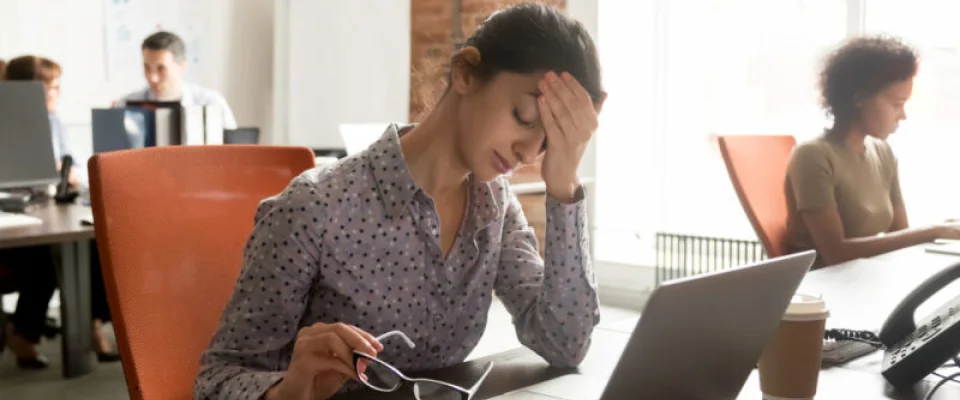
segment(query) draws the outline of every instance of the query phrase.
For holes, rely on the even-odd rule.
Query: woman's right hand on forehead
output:
[[[598,126],[598,116],[606,95],[605,92],[599,102],[595,104],[586,89],[571,75],[565,72],[559,75],[553,72],[547,72],[539,85],[541,94],[538,100],[540,116],[547,139],[547,147],[541,168],[541,172],[549,195],[555,199],[564,202],[572,200],[579,186],[577,170],[587,145]]]
[[[353,362],[353,350],[366,353],[375,357],[383,348],[379,341],[368,333],[354,326],[342,323],[327,324],[317,323],[299,331],[296,339],[290,364],[283,379],[277,384],[268,390],[264,398],[268,400],[281,399],[326,399],[332,397],[348,379],[359,380]]]

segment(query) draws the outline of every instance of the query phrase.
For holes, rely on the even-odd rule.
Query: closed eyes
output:
[[[526,129],[531,130],[536,128],[535,122],[529,122],[524,120],[520,115],[518,110],[514,108],[513,115],[515,119],[518,124]],[[539,152],[541,154],[545,152],[547,148],[548,144],[546,137],[545,137],[541,145]]]
[[[514,117],[518,124],[523,127],[527,129],[534,129],[535,127],[535,123],[526,121],[520,116],[518,109],[514,109],[513,114]]]

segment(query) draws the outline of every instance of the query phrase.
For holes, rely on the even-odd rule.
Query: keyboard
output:
[[[822,362],[829,364],[841,364],[873,352],[877,350],[874,346],[862,342],[847,340],[835,341],[827,339],[824,343],[822,353]]]
[[[39,218],[16,213],[0,212],[0,229],[21,227],[37,225],[42,225],[44,221]]]
[[[960,255],[960,241],[944,240],[938,240],[933,243],[925,246],[925,250],[931,253],[935,253],[951,255]]]

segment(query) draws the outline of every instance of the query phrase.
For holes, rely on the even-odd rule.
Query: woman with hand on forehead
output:
[[[380,139],[363,152],[331,166],[309,170],[293,180],[285,191],[261,203],[236,288],[225,309],[220,327],[202,359],[195,397],[203,399],[319,399],[385,378],[369,373],[374,357],[402,372],[439,368],[461,363],[481,339],[494,292],[512,316],[518,340],[555,366],[575,366],[584,358],[600,314],[595,280],[590,261],[584,194],[576,173],[584,151],[597,126],[597,117],[605,98],[594,43],[581,24],[546,6],[525,4],[501,10],[487,18],[452,60],[447,92],[420,125],[391,125]],[[503,175],[540,159],[548,196],[545,259],[540,258],[536,239]],[[427,386],[419,386],[415,393],[426,400]],[[374,336],[396,331],[403,332],[378,339]],[[360,352],[368,359],[356,361]]]

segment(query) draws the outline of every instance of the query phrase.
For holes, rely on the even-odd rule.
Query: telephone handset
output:
[[[884,324],[879,335],[880,342],[886,347],[882,367],[882,375],[895,387],[910,386],[914,384],[935,371],[960,353],[960,296],[954,298],[938,309],[918,326],[914,319],[914,314],[919,306],[946,286],[960,278],[960,262],[947,268],[928,278],[902,300]]]
[[[70,173],[73,166],[73,160],[71,155],[64,155],[61,160],[60,173],[60,180],[56,188],[56,191],[54,197],[56,203],[69,203],[74,201],[80,193],[70,188],[69,179]]]

